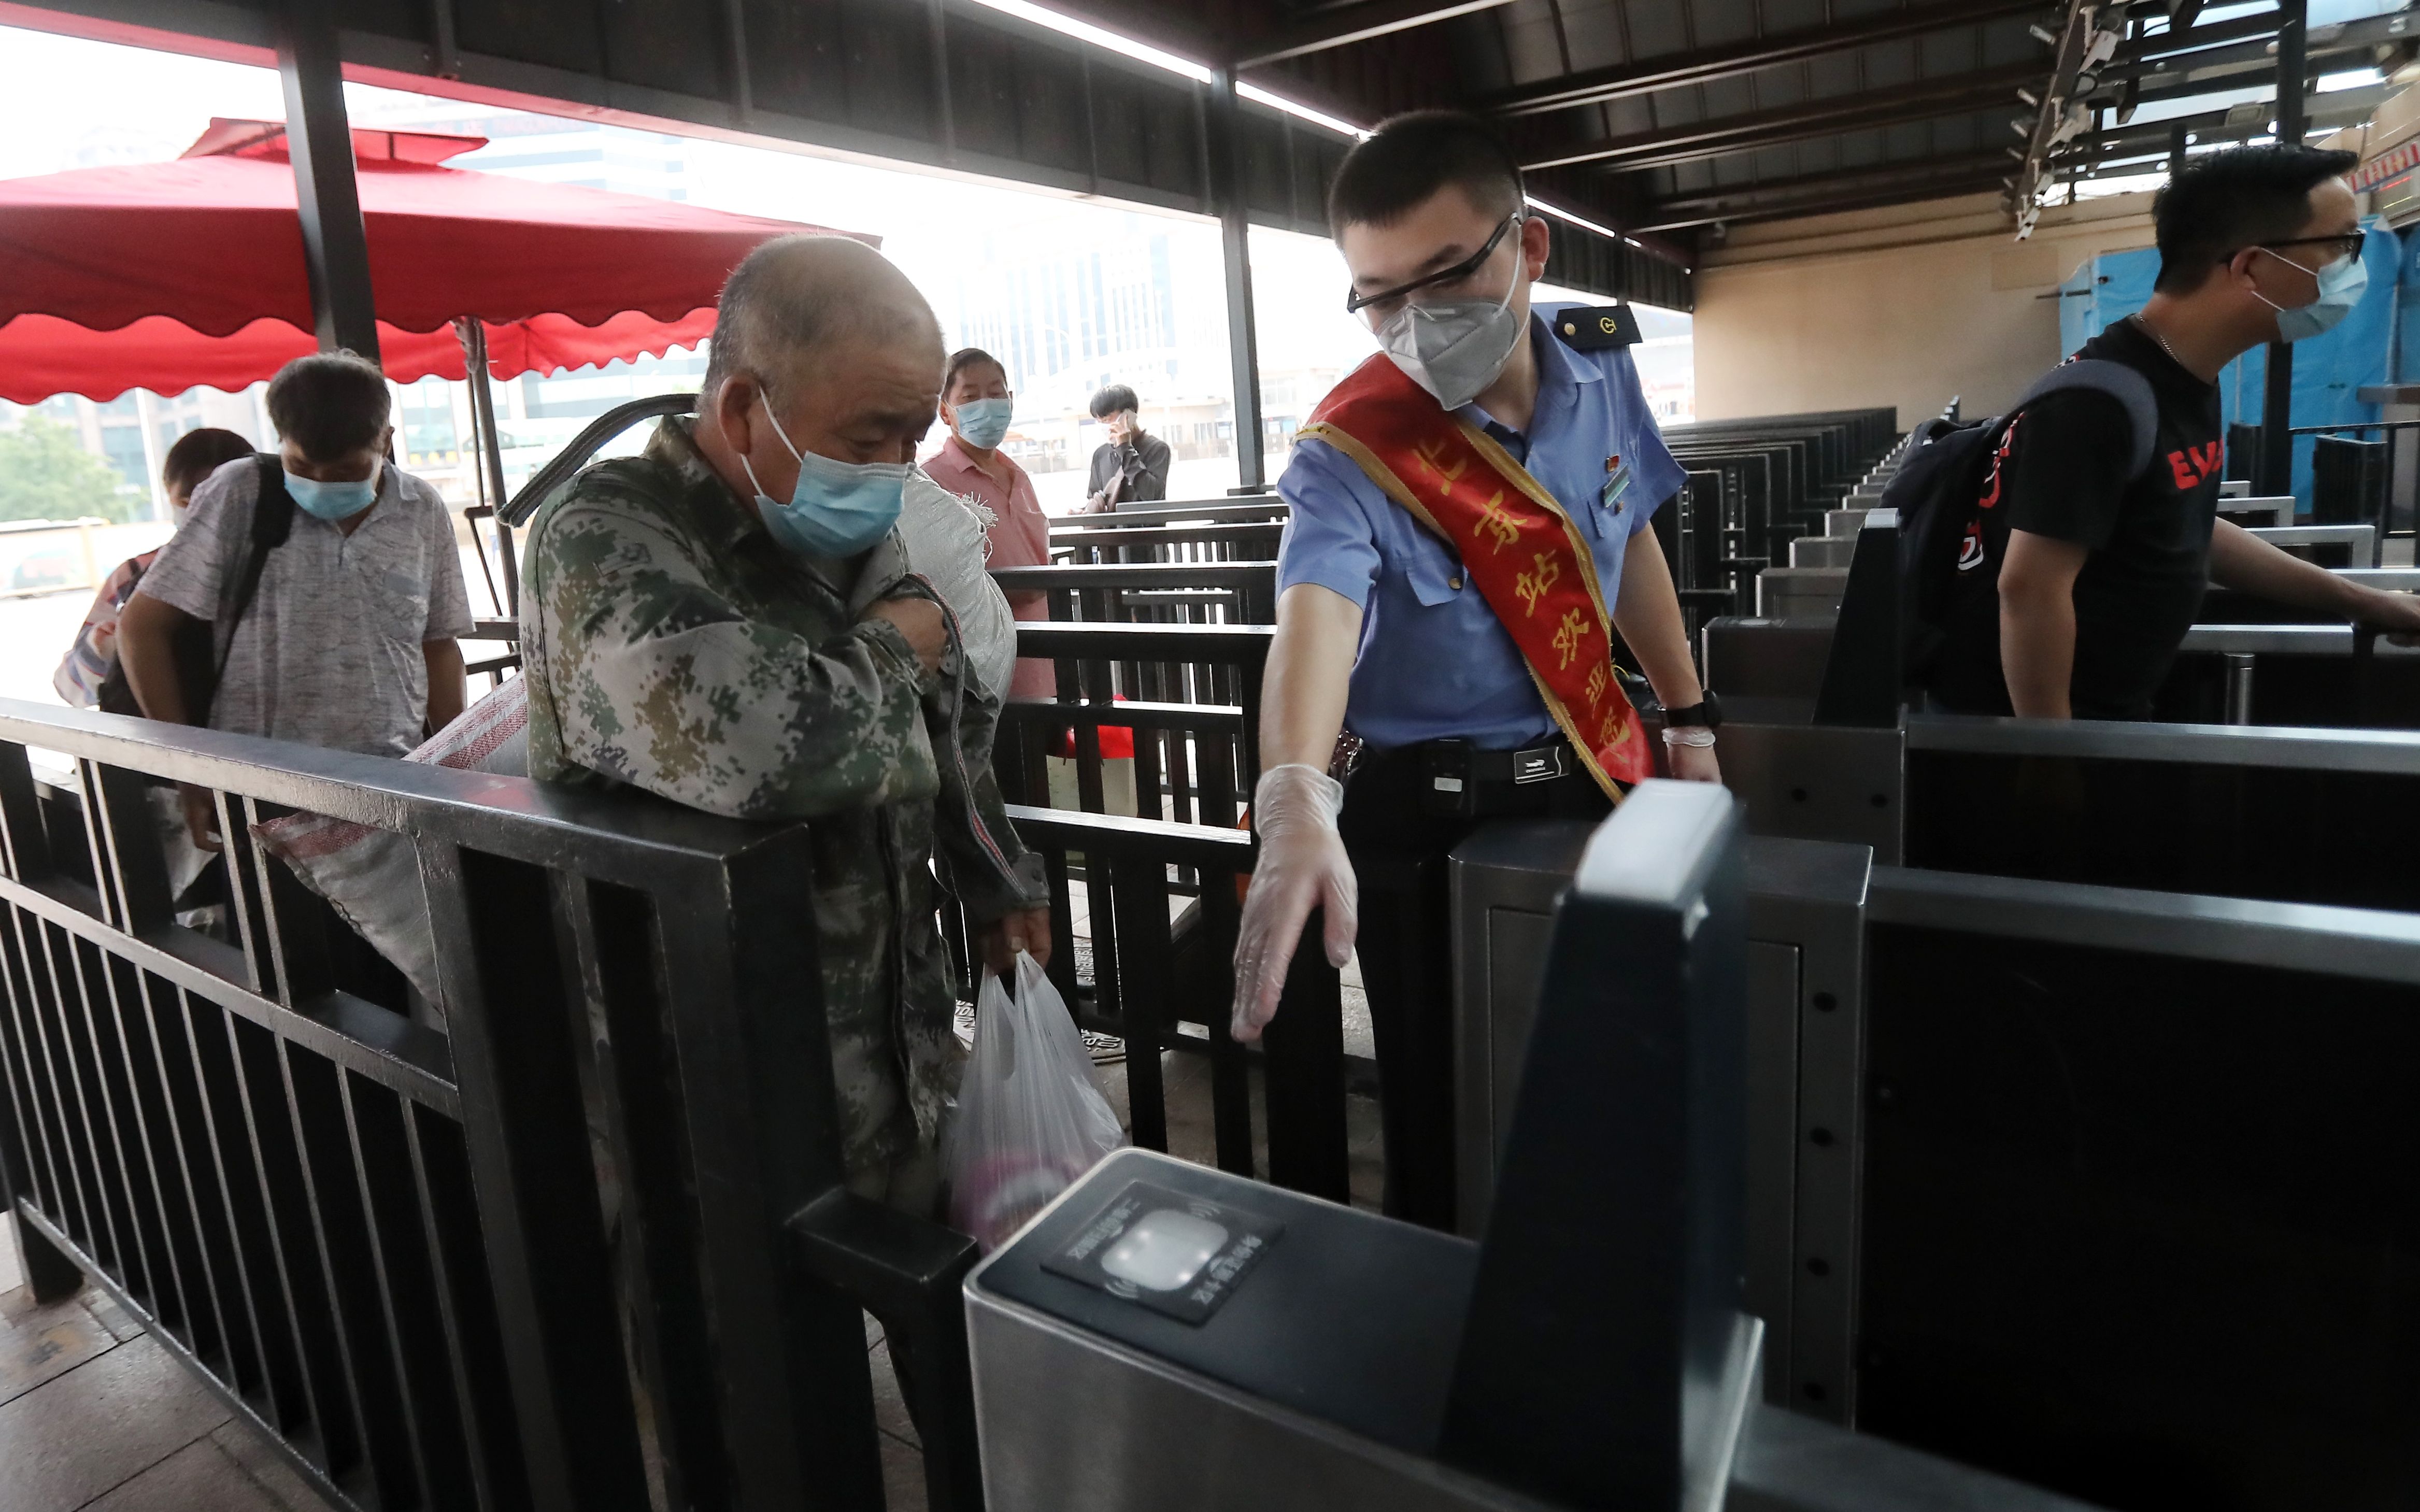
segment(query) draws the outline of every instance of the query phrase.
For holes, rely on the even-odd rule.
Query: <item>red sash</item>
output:
[[[1373,482],[1460,555],[1466,572],[1519,649],[1546,706],[1602,788],[1618,803],[1622,788],[1654,775],[1645,733],[1613,670],[1610,617],[1586,540],[1553,496],[1492,439],[1446,411],[1382,353],[1364,362],[1323,399],[1299,435],[1325,440],[1354,460]]]

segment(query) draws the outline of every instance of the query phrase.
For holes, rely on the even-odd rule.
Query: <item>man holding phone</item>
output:
[[[1107,425],[1110,439],[1095,450],[1091,462],[1087,511],[1109,512],[1124,506],[1165,501],[1172,452],[1166,442],[1144,432],[1139,424],[1139,399],[1132,387],[1114,383],[1096,392],[1088,406],[1091,415]]]

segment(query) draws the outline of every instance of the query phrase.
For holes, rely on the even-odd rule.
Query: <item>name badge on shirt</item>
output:
[[[1633,475],[1629,465],[1618,455],[1606,459],[1606,478],[1601,489],[1601,504],[1618,514],[1622,508],[1621,501],[1631,486]]]

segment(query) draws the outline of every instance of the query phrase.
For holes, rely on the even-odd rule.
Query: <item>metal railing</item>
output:
[[[1047,593],[1053,621],[1271,625],[1275,622],[1276,565],[1274,562],[1186,562],[1174,563],[1062,564],[993,568],[990,575],[1005,593]]]
[[[1274,562],[1285,527],[1281,521],[1237,523],[1173,524],[1102,530],[1055,522],[1049,532],[1049,546],[1054,555],[1064,550],[1075,563],[1218,562],[1222,561]]]
[[[1349,1062],[1342,1048],[1341,978],[1316,949],[1297,951],[1281,1007],[1261,1050],[1249,1052],[1227,1037],[1241,880],[1252,868],[1254,839],[1238,825],[1257,777],[1260,683],[1272,626],[1021,623],[1019,650],[1059,661],[1062,700],[1013,702],[1004,712],[994,764],[1021,841],[1045,858],[1056,933],[1050,973],[1085,1026],[1125,1040],[1135,1142],[1146,1148],[1168,1149],[1159,1053],[1173,1048],[1210,1056],[1215,1156],[1222,1169],[1256,1175],[1249,1068],[1263,1067],[1267,1180],[1342,1201],[1348,1196],[1345,1113]],[[1105,727],[1131,732],[1136,814],[1107,813],[1109,783],[1099,732]],[[1056,749],[1072,749],[1077,809],[1051,808],[1044,762]],[[1075,887],[1084,887],[1089,974],[1079,964],[1074,934]]]
[[[1154,527],[1187,523],[1238,523],[1275,520],[1281,523],[1290,517],[1290,504],[1274,494],[1255,499],[1221,499],[1157,503],[1119,509],[1109,513],[1072,515],[1053,517],[1052,528],[1066,530],[1113,530]]]
[[[855,1198],[845,1189],[830,1062],[818,1011],[807,829],[737,824],[660,802],[10,702],[0,703],[0,1166],[38,1287],[54,1295],[82,1274],[115,1294],[337,1505],[647,1509],[654,1479],[672,1506],[882,1506],[881,1471],[861,1307],[881,1316],[915,1385],[933,1506],[980,1504],[955,1282],[974,1257],[970,1241]],[[251,824],[301,810],[410,837],[437,955],[445,1033],[365,999],[334,914],[251,840]],[[163,779],[209,789],[225,847],[230,923],[220,938],[177,922],[155,790]],[[38,780],[28,748],[66,755],[65,789]]]

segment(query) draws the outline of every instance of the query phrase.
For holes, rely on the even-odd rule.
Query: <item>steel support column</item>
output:
[[[464,343],[476,443],[480,453],[477,462],[491,482],[496,513],[495,523],[499,538],[499,564],[504,579],[506,614],[519,617],[519,578],[513,527],[505,513],[510,495],[504,478],[494,405],[489,357],[484,323],[473,317],[458,322]]]
[[[1247,209],[1242,157],[1241,122],[1233,69],[1225,69],[1206,87],[1204,141],[1207,160],[1209,194],[1220,221],[1233,393],[1233,424],[1240,492],[1264,492],[1266,485]]]
[[[275,18],[275,48],[281,76],[290,153],[318,342],[323,351],[347,347],[376,363],[380,357],[372,287],[345,101],[336,24],[327,0],[285,0]]]
[[[2282,496],[2291,491],[2293,437],[2290,433],[2290,407],[2294,359],[2289,342],[2273,341],[2267,348],[2259,462],[2255,491],[2264,496]],[[2277,16],[2276,137],[2281,144],[2301,144],[2305,129],[2304,100],[2306,48],[2306,0],[2280,0]]]

